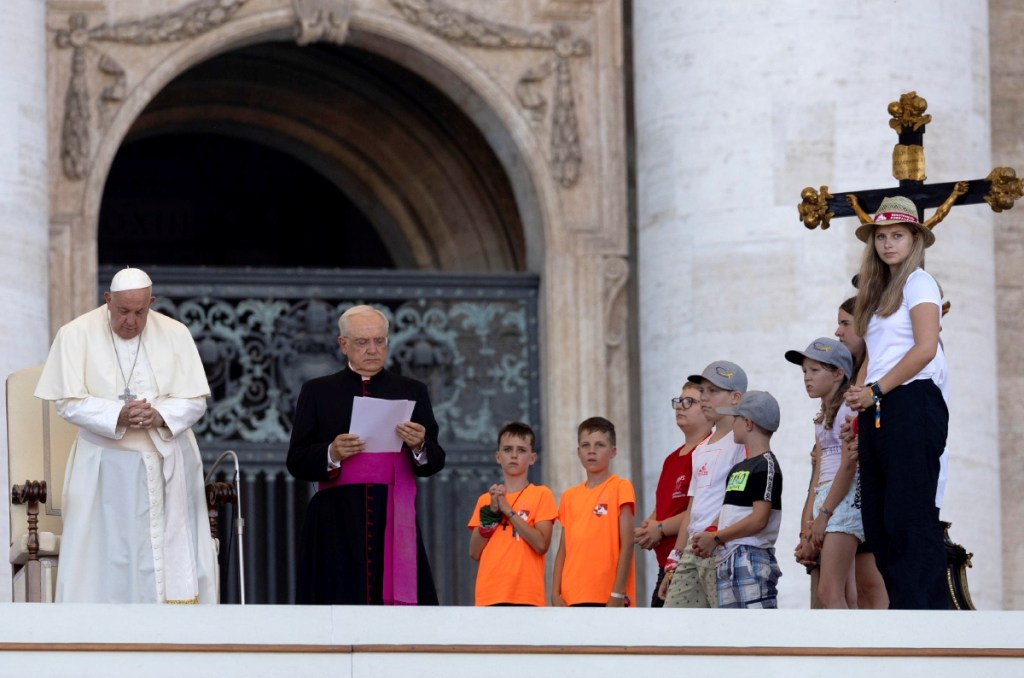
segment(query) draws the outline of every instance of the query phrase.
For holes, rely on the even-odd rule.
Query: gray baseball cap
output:
[[[769,432],[774,432],[778,430],[780,423],[780,410],[777,401],[770,393],[763,391],[749,391],[744,394],[739,404],[735,406],[726,408],[715,408],[718,414],[729,416],[740,416],[748,419]]]
[[[713,362],[706,367],[701,375],[689,375],[688,380],[695,383],[707,381],[720,388],[730,391],[746,392],[747,386],[747,377],[743,369],[738,365],[729,361],[720,360]]]
[[[803,352],[794,350],[787,351],[785,355],[786,360],[797,365],[802,365],[805,357],[832,366],[843,369],[845,376],[849,379],[853,379],[853,358],[847,347],[837,340],[826,337],[820,337],[810,343]]]

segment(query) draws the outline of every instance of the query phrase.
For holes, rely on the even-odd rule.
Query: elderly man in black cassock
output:
[[[297,593],[298,604],[362,604],[435,605],[439,602],[415,516],[415,477],[429,477],[444,468],[445,454],[437,439],[438,429],[425,384],[384,370],[388,349],[388,320],[379,310],[364,305],[351,308],[339,317],[339,345],[349,364],[342,371],[304,383],[297,402],[287,462],[289,472],[298,479],[318,482],[318,490],[309,503],[301,538]],[[364,453],[365,441],[349,431],[356,396],[416,402],[410,421],[399,424],[395,431],[403,443],[401,451],[392,453]]]

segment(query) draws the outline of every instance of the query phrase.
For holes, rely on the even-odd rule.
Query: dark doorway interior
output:
[[[370,221],[341,191],[313,169],[286,154],[257,143],[225,136],[197,133],[149,136],[126,144],[119,150],[109,174],[99,221],[99,264],[144,266],[157,265],[239,267],[394,268],[394,262]]]

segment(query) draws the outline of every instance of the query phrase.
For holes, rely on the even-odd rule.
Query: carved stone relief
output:
[[[71,49],[72,65],[65,102],[60,151],[64,176],[71,181],[80,181],[86,176],[92,150],[92,133],[88,69],[88,63],[93,62],[108,84],[101,92],[99,104],[101,130],[125,97],[127,88],[125,69],[111,56],[99,48],[99,42],[139,45],[150,45],[191,39],[225,23],[249,0],[197,0],[178,9],[146,18],[115,23],[105,23],[89,28],[87,14],[75,13],[70,15],[67,28],[56,31],[56,45],[61,49]]]
[[[353,0],[292,0],[297,20],[297,44],[302,46],[321,41],[343,44],[347,37],[352,11]]]
[[[108,43],[146,46],[192,39],[227,22],[250,0],[196,0],[180,8],[148,17],[90,27],[86,13],[74,12],[68,18],[68,27],[56,31],[57,48],[71,51],[71,71],[65,96],[60,147],[62,170],[67,180],[80,181],[87,175],[96,128],[102,132],[126,96],[129,89],[125,67],[98,45]],[[436,0],[388,0],[406,20],[450,42],[471,47],[494,49],[529,49],[546,53],[542,60],[522,73],[514,89],[517,100],[536,123],[550,120],[549,162],[554,177],[564,189],[574,187],[578,181],[582,157],[570,59],[590,55],[590,44],[586,39],[574,37],[569,27],[558,23],[547,32],[525,29],[485,19],[452,8]],[[354,0],[291,0],[296,18],[296,41],[300,46],[323,40],[341,45],[347,38]],[[90,93],[90,65],[105,84],[95,104]],[[554,79],[549,96],[542,91],[543,82]],[[91,109],[94,104],[98,108],[95,122]]]
[[[609,350],[623,347],[626,343],[628,301],[627,296],[627,287],[629,280],[629,265],[624,256],[606,256],[604,270],[604,286],[605,334],[606,344]]]
[[[484,19],[450,7],[437,0],[390,0],[391,4],[400,11],[406,20],[452,43],[486,49],[529,49],[547,52],[543,60],[523,73],[514,88],[519,105],[531,113],[535,122],[543,121],[547,113],[548,100],[541,91],[540,84],[554,73],[553,101],[550,124],[550,164],[555,178],[563,188],[571,188],[577,183],[582,161],[570,63],[571,58],[590,55],[590,43],[582,38],[574,38],[570,29],[562,24],[555,25],[549,33],[524,29]]]

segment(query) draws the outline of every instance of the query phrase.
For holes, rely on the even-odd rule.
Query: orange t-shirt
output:
[[[562,525],[565,553],[561,579],[561,595],[568,605],[583,603],[607,603],[614,584],[621,547],[619,527],[619,518],[622,506],[635,506],[635,494],[631,482],[613,475],[595,488],[588,489],[584,483],[564,491],[559,507],[558,518]],[[634,561],[631,557],[626,593],[635,604],[635,582]]]
[[[488,541],[480,558],[475,591],[475,605],[480,606],[508,603],[545,606],[545,564],[544,555],[539,554],[518,535],[505,517],[502,524]],[[519,493],[511,493],[505,496],[515,512],[532,527],[539,522],[556,520],[557,513],[552,491],[545,486],[530,484]],[[468,525],[471,530],[479,526],[479,512],[481,507],[490,505],[491,495],[485,492],[479,498]]]

